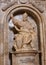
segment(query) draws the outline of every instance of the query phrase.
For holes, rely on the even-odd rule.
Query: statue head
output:
[[[27,18],[28,16],[26,12],[23,14],[23,21],[27,21]]]

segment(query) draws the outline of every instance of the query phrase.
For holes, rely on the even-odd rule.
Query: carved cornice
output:
[[[32,5],[40,11],[41,13],[44,12],[44,7],[45,9],[44,4],[41,3],[41,1],[36,1],[28,0],[30,1],[26,0],[17,0],[13,1],[11,3],[11,1],[7,4],[7,1],[2,3],[6,3],[7,5],[2,8],[3,11],[7,10],[8,8],[15,4],[15,5],[19,4],[17,5],[22,4],[31,4]]]

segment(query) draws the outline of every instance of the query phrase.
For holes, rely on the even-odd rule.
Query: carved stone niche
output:
[[[40,11],[35,8],[34,6],[31,5],[21,4],[20,5],[14,5],[6,10],[5,12],[6,12],[5,18],[4,18],[4,27],[6,28],[4,30],[6,34],[6,35],[4,34],[5,37],[5,42],[7,42],[7,43],[5,43],[8,46],[8,48],[10,51],[9,51],[12,54],[12,59],[10,59],[10,61],[12,60],[12,62],[11,61],[12,65],[44,65],[44,51],[43,51],[45,49],[43,47],[44,42],[43,42],[43,20],[42,20],[42,17]],[[23,21],[23,14],[25,14],[26,13],[27,16],[27,20],[26,21],[28,20],[28,24],[27,24],[27,22],[26,22],[26,25],[24,24],[24,25],[20,26],[21,27],[23,28],[23,26],[24,26],[24,28],[26,28],[25,30],[23,31],[23,29],[21,31],[18,32],[18,31],[16,31],[16,27],[18,24],[15,24],[15,22],[19,21],[18,22],[25,22]],[[27,37],[24,37],[25,36],[28,35],[28,33],[30,33],[32,37],[31,37],[31,40],[30,43],[32,45],[26,44],[25,43],[24,44],[20,42],[23,41],[25,42],[27,40],[28,40]],[[28,24],[30,23],[30,26],[31,26],[31,32],[29,32],[28,28],[26,28],[27,27],[27,25],[29,26]],[[17,39],[18,44],[16,45],[16,39]],[[19,37],[19,39],[18,38],[16,38],[16,36]],[[20,31],[19,25],[18,27]],[[25,31],[27,31],[25,35]],[[12,49],[14,47],[14,51]],[[17,45],[19,46],[16,48]],[[27,47],[29,46],[30,48]],[[19,35],[21,36],[19,37]],[[21,47],[21,45],[23,46]],[[12,16],[11,16],[12,13]],[[21,24],[21,23],[18,23]],[[25,20],[25,18],[24,19]],[[32,31],[33,30],[33,32]],[[34,33],[32,34],[32,33]],[[21,34],[23,34],[21,35]],[[6,38],[8,38],[6,39]],[[27,41],[27,42],[29,42]],[[18,47],[20,47],[18,48]],[[25,26],[24,25],[25,25]],[[28,30],[28,31],[27,30]],[[28,33],[27,32],[28,32]],[[24,38],[23,37],[24,37]],[[23,39],[22,38],[23,38]],[[25,38],[26,38],[26,39]],[[30,38],[29,38],[30,39]],[[24,40],[25,40],[25,41]],[[15,44],[14,43],[15,43]],[[11,51],[12,50],[12,51]]]

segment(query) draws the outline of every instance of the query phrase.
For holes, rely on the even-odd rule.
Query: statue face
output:
[[[27,21],[27,17],[28,17],[27,13],[24,13],[23,16],[23,21]]]

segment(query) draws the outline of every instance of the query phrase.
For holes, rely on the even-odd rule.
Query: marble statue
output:
[[[31,24],[28,20],[28,14],[26,13],[24,13],[22,17],[22,21],[17,20],[16,18],[15,20],[13,14],[11,14],[11,18],[15,28],[18,32],[18,33],[14,35],[15,38],[14,43],[14,47],[16,50],[16,51],[29,50],[35,50],[34,46],[33,45],[32,41],[34,38],[35,32]]]

